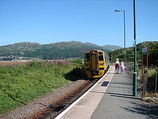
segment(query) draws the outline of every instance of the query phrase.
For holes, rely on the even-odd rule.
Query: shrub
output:
[[[150,69],[148,71],[147,91],[154,92],[155,91],[155,78],[156,78],[156,72],[155,69]],[[158,86],[158,85],[157,85]],[[157,88],[158,88],[158,87]]]

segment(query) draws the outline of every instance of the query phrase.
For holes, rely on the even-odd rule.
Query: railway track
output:
[[[72,91],[64,96],[54,103],[51,104],[45,108],[34,115],[28,118],[29,119],[53,119],[57,116],[68,107],[82,95],[95,84],[98,80],[99,79],[94,79],[96,80],[89,80],[85,81],[85,83],[77,87]]]

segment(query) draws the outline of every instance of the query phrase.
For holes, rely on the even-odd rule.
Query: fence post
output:
[[[155,94],[157,97],[156,92],[157,94],[157,77],[158,69],[156,69],[156,73],[155,84]]]
[[[146,95],[146,90],[147,82],[148,68],[144,68],[143,66],[143,73],[142,71],[143,76],[142,74],[143,82],[143,88],[142,97],[143,99]]]

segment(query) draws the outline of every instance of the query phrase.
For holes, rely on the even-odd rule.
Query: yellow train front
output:
[[[103,51],[94,49],[95,50],[92,50],[85,52],[84,61],[84,69],[89,79],[90,78],[101,78],[105,73],[108,70],[109,64],[108,65],[109,60],[109,56],[104,52]]]

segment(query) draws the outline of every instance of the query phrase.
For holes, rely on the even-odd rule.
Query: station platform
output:
[[[63,112],[58,116],[57,115],[56,119],[158,119],[158,106],[152,104],[147,102],[143,102],[140,98],[132,96],[132,80],[125,71],[124,74],[115,74],[115,70],[113,65],[111,67],[107,74],[103,77],[86,93],[75,102]]]

